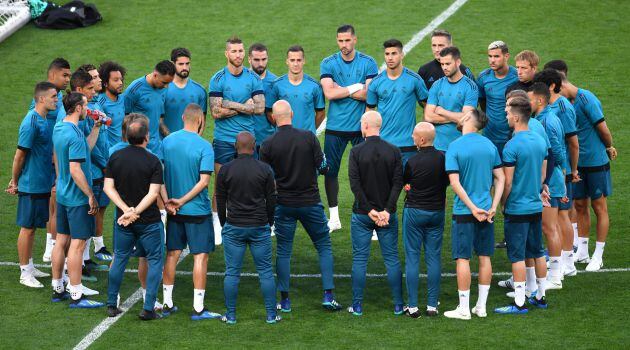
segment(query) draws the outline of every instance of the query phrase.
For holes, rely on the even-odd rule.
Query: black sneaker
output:
[[[108,306],[107,309],[107,313],[108,317],[115,317],[122,313],[123,311],[120,309],[114,306]]]
[[[112,261],[113,256],[111,252],[108,251],[106,247],[103,246],[99,251],[94,254],[95,257],[100,260],[103,261],[109,262]]]
[[[505,240],[502,241],[497,243],[496,242],[495,248],[499,249],[503,249],[507,248],[507,244]]]
[[[413,318],[417,318],[421,317],[421,315],[418,307],[412,308],[410,307],[405,310],[405,314],[410,317]]]
[[[140,314],[139,313],[139,318],[144,321],[147,321],[161,319],[162,317],[162,315],[152,310],[144,310],[144,308]]]
[[[97,282],[97,277],[91,274],[90,269],[89,269],[87,264],[83,266],[82,271],[82,275],[81,279],[82,281],[91,282]]]
[[[427,310],[426,312],[426,316],[431,317],[435,317],[439,315],[439,314],[438,310]]]

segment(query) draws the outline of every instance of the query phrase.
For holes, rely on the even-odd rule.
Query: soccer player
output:
[[[98,202],[91,189],[92,185],[90,151],[94,146],[99,133],[100,123],[96,123],[90,135],[86,138],[84,133],[79,127],[79,121],[85,119],[87,112],[87,99],[82,93],[72,92],[63,97],[64,109],[69,114],[55,125],[53,136],[53,142],[58,173],[57,184],[57,218],[58,232],[57,241],[52,256],[52,272],[53,302],[62,299],[65,291],[62,276],[67,251],[67,266],[69,278],[68,291],[72,299],[70,308],[94,308],[104,306],[102,303],[86,299],[83,295],[83,287],[81,283],[81,274],[83,258],[83,253],[87,240],[94,234],[95,226],[95,216],[98,210]]]
[[[143,114],[149,118],[149,135],[150,139],[147,148],[161,159],[162,158],[161,137],[168,136],[168,131],[164,126],[165,104],[166,90],[169,84],[173,81],[176,69],[174,64],[170,61],[165,60],[160,62],[155,66],[154,71],[133,81],[126,90],[124,95],[125,114],[134,113],[139,113]]]
[[[292,120],[292,127],[301,129],[308,130],[315,134],[325,117],[325,102],[322,88],[319,82],[308,75],[304,73],[305,58],[304,49],[298,45],[293,45],[287,51],[287,56],[286,63],[289,69],[288,73],[276,79],[273,83],[270,93],[270,98],[266,100],[267,111],[271,111],[272,107],[277,100],[284,100],[289,102],[292,110],[295,111],[295,116]]]
[[[468,320],[472,317],[469,304],[471,277],[469,261],[472,255],[473,247],[479,259],[479,295],[476,305],[471,311],[479,317],[486,317],[486,303],[492,276],[491,257],[494,251],[494,229],[493,220],[503,192],[505,178],[503,173],[501,159],[496,148],[491,141],[478,133],[488,124],[488,118],[484,113],[476,109],[467,113],[458,123],[458,127],[462,132],[462,136],[451,143],[446,153],[445,168],[449,175],[450,183],[456,195],[453,208],[452,235],[452,257],[456,262],[456,269],[459,300],[459,306],[454,310],[445,312],[444,317]],[[494,186],[494,197],[490,192]]]
[[[522,90],[527,92],[534,82],[534,78],[540,61],[538,55],[534,52],[529,50],[525,50],[518,53],[515,57],[515,66],[517,71],[518,81],[509,86],[506,91],[506,94],[514,90]]]
[[[18,195],[18,206],[16,223],[20,228],[17,242],[17,246],[20,268],[20,283],[30,288],[42,288],[43,284],[38,281],[35,277],[46,277],[50,275],[40,271],[34,267],[32,260],[32,252],[36,228],[45,228],[49,218],[49,202],[52,185],[49,175],[53,172],[51,159],[52,147],[52,138],[49,132],[47,118],[48,113],[57,109],[58,95],[55,85],[49,82],[41,82],[36,85],[34,90],[35,108],[29,111],[23,119],[19,127],[18,144],[13,161],[12,176],[8,186],[6,192],[12,195]]]
[[[488,59],[490,67],[481,72],[476,80],[479,87],[479,104],[482,110],[486,113],[488,120],[488,125],[484,128],[483,133],[496,147],[500,155],[505,144],[510,137],[511,132],[507,123],[505,111],[506,95],[507,88],[518,81],[518,74],[516,68],[509,66],[509,60],[510,56],[507,44],[502,41],[494,41],[488,47]]]
[[[267,69],[268,63],[268,51],[266,46],[261,43],[253,43],[248,50],[248,61],[250,65],[250,70],[254,71],[259,76],[262,81],[265,98],[267,102],[271,97],[272,85],[277,76]],[[258,155],[261,144],[264,140],[275,132],[276,128],[269,113],[263,113],[254,117],[255,125],[256,150],[255,155]]]
[[[323,308],[334,311],[342,310],[342,306],[333,297],[333,259],[332,246],[326,216],[321,201],[317,180],[317,174],[325,174],[328,169],[325,156],[315,135],[307,130],[296,128],[292,126],[293,112],[288,101],[278,100],[272,107],[272,116],[278,128],[276,133],[263,142],[260,153],[260,159],[271,166],[274,174],[278,195],[275,213],[275,228],[277,243],[276,269],[278,278],[278,288],[281,294],[279,309],[283,312],[291,312],[291,302],[289,297],[290,263],[297,220],[302,224],[314,245],[318,253],[324,293],[322,303]]]
[[[227,65],[212,76],[209,85],[209,100],[212,115],[215,121],[213,147],[215,154],[215,161],[214,170],[217,175],[222,165],[234,159],[237,154],[235,147],[236,135],[242,131],[246,131],[255,134],[255,124],[254,119],[256,115],[264,114],[265,108],[265,98],[261,79],[256,73],[243,66],[245,52],[242,40],[237,37],[231,37],[226,42],[225,56],[227,60]],[[215,244],[221,244],[221,227],[216,209],[216,199],[213,208],[213,224],[215,232]],[[215,193],[216,191],[216,178],[215,180]]]
[[[104,112],[113,120],[107,129],[107,135],[109,147],[113,146],[121,141],[122,127],[122,123],[125,116],[125,110],[124,99],[121,95],[123,91],[124,83],[126,72],[125,68],[113,61],[108,61],[101,64],[98,69],[100,78],[101,78],[104,92],[98,95],[98,101]]]
[[[610,175],[610,160],[615,160],[617,156],[617,151],[613,145],[612,135],[605,121],[601,103],[597,97],[591,92],[577,87],[568,81],[564,75],[562,85],[561,94],[573,101],[576,114],[577,133],[579,142],[579,154],[578,169],[581,180],[574,185],[574,202],[578,219],[579,241],[576,257],[577,263],[588,263],[586,271],[598,271],[603,265],[603,253],[609,228],[609,218],[607,206],[607,197],[612,195],[612,183]],[[589,199],[597,220],[596,231],[596,242],[594,254],[589,258],[588,247],[590,220],[588,204]]]
[[[401,315],[405,312],[402,293],[402,274],[398,252],[398,221],[396,211],[397,200],[403,186],[401,153],[398,148],[380,138],[379,131],[383,120],[379,112],[368,111],[361,117],[361,131],[366,141],[352,148],[350,152],[348,169],[350,186],[355,198],[351,222],[352,254],[352,289],[353,299],[348,311],[357,317],[363,315],[363,301],[372,232],[376,231],[387,273],[387,279],[392,293],[395,315]]]
[[[226,271],[224,282],[225,303],[227,311],[221,320],[229,324],[236,324],[236,304],[242,264],[247,245],[249,246],[258,273],[266,311],[266,322],[272,324],[281,320],[276,310],[275,282],[272,267],[272,249],[270,229],[274,222],[274,210],[276,202],[273,174],[269,166],[253,158],[255,139],[251,133],[245,131],[237,134],[235,146],[238,153],[237,158],[224,165],[219,171],[216,196],[220,221],[223,228]]]
[[[214,155],[211,144],[202,137],[205,116],[202,106],[192,103],[185,108],[181,117],[185,123],[183,129],[173,132],[163,140],[165,184],[169,199],[165,207],[170,211],[166,231],[166,241],[167,253],[163,277],[163,293],[164,299],[162,312],[166,315],[176,311],[172,296],[175,279],[175,270],[182,251],[188,245],[194,261],[193,270],[193,283],[194,287],[192,320],[219,318],[222,315],[205,310],[204,302],[208,256],[209,252],[214,251],[214,233],[211,220],[211,205],[207,190],[214,164]]]
[[[550,94],[550,106],[553,112],[557,115],[561,122],[565,133],[565,138],[564,142],[566,152],[563,166],[566,173],[565,184],[567,193],[566,200],[559,203],[559,230],[562,240],[562,248],[561,257],[564,276],[573,276],[577,274],[573,258],[573,245],[574,241],[572,225],[569,212],[572,207],[574,183],[580,180],[577,167],[579,158],[579,141],[577,135],[576,117],[575,110],[569,100],[560,94],[562,83],[562,73],[554,69],[546,69],[536,75],[534,80],[542,82],[549,86]]]
[[[564,168],[566,153],[564,142],[565,137],[564,130],[560,121],[549,105],[549,101],[550,97],[549,88],[545,83],[537,82],[530,87],[529,96],[532,112],[534,117],[543,124],[550,142],[553,158],[551,161],[553,164],[553,172],[548,183],[549,192],[551,197],[549,207],[544,207],[542,219],[543,223],[543,232],[547,240],[550,267],[548,277],[547,290],[562,288],[562,269],[561,258],[562,242],[560,234],[558,231],[558,208],[560,203],[566,196],[566,192]]]
[[[474,80],[467,77],[461,71],[461,53],[457,47],[451,46],[443,49],[440,53],[440,64],[443,70],[444,76],[437,81],[431,88],[424,112],[424,121],[435,124],[435,148],[440,151],[446,152],[450,143],[462,135],[457,129],[457,125],[460,119],[469,111],[473,110],[477,107],[479,94],[477,86]]]
[[[502,314],[523,314],[528,312],[525,302],[526,294],[526,268],[525,259],[535,259],[535,263],[537,291],[535,296],[530,296],[529,303],[540,308],[547,308],[545,293],[546,276],[547,272],[542,241],[542,216],[543,204],[541,198],[542,184],[546,176],[547,149],[545,140],[535,132],[530,130],[528,126],[531,113],[531,108],[529,100],[523,97],[515,97],[508,100],[506,111],[509,126],[514,129],[514,135],[504,148],[503,160],[505,176],[505,186],[502,199],[505,213],[505,235],[507,243],[507,255],[512,264],[515,294],[514,304],[497,308],[493,311]]]
[[[445,158],[444,153],[437,150],[433,145],[436,134],[435,127],[426,121],[416,124],[412,135],[415,144],[418,148],[418,153],[409,159],[404,168],[403,179],[407,192],[403,213],[403,239],[405,250],[405,260],[406,282],[409,303],[407,313],[412,318],[420,317],[418,306],[418,293],[420,254],[424,245],[425,261],[427,269],[427,283],[428,295],[426,311],[427,316],[438,316],[438,298],[440,289],[441,267],[441,255],[446,197],[446,188],[450,182],[445,170]]]
[[[338,26],[336,40],[340,51],[322,60],[320,67],[320,81],[325,96],[329,101],[328,119],[326,125],[324,150],[329,166],[329,170],[325,177],[325,188],[329,209],[329,220],[328,225],[331,232],[342,228],[338,208],[338,196],[339,188],[338,175],[341,162],[346,147],[349,142],[354,146],[363,141],[360,129],[360,119],[365,110],[365,102],[367,95],[367,89],[371,81],[378,73],[378,68],[375,60],[371,57],[362,53],[355,49],[357,41],[354,27],[350,25]]]
[[[436,29],[431,34],[431,50],[434,58],[419,68],[418,73],[422,78],[428,90],[430,90],[433,84],[443,77],[446,76],[441,65],[441,59],[440,52],[446,48],[452,46],[452,36],[448,31],[441,29]],[[473,81],[475,81],[475,77],[469,68],[462,64],[460,64],[459,69],[461,73]]]
[[[52,139],[53,130],[59,114],[65,116],[65,112],[62,100],[63,96],[62,91],[64,91],[69,83],[71,74],[70,65],[66,59],[62,58],[55,58],[49,65],[47,73],[47,81],[53,84],[57,91],[57,101],[56,108],[47,112],[46,118],[48,125],[48,137]],[[42,258],[43,262],[50,262],[52,253],[56,240],[56,204],[55,197],[56,189],[55,185],[56,179],[55,167],[51,167],[51,179],[52,186],[49,204],[49,220],[46,226],[47,230],[45,251]],[[36,103],[34,98],[28,110],[34,110]],[[51,164],[53,151],[51,146],[50,153]]]
[[[104,190],[117,207],[116,219],[117,223],[114,228],[114,258],[109,272],[107,310],[108,316],[114,317],[122,312],[117,306],[117,299],[125,268],[134,246],[143,251],[148,262],[147,286],[143,309],[139,316],[143,320],[153,320],[163,317],[153,309],[154,307],[162,275],[163,261],[163,229],[156,201],[163,183],[163,175],[162,164],[157,157],[146,150],[150,137],[149,131],[150,121],[145,118],[140,118],[129,123],[126,134],[130,145],[112,154],[106,167]]]
[[[167,87],[166,92],[164,110],[164,123],[166,130],[170,133],[177,131],[183,128],[184,124],[182,117],[185,108],[191,103],[198,104],[202,109],[204,116],[207,114],[207,95],[204,87],[189,77],[191,64],[191,53],[187,48],[176,48],[171,51],[171,60],[175,66],[175,75],[172,82]],[[201,131],[205,130],[205,120]]]
[[[403,166],[409,158],[418,152],[411,136],[416,122],[416,103],[420,103],[428,97],[428,92],[421,77],[414,72],[404,67],[402,63],[404,56],[402,43],[396,39],[390,39],[383,43],[385,61],[387,69],[375,77],[369,85],[366,102],[368,110],[373,110],[377,108],[382,118],[382,124],[380,130],[380,137],[385,141],[390,143],[399,148],[402,155]]]

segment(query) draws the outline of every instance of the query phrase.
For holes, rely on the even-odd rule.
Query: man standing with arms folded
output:
[[[413,134],[414,143],[418,148],[418,153],[409,159],[404,168],[403,177],[404,184],[409,187],[403,213],[403,239],[405,250],[405,259],[406,281],[409,303],[408,316],[415,318],[420,317],[418,302],[419,269],[421,248],[424,246],[427,275],[427,284],[428,294],[426,316],[438,316],[438,298],[440,289],[442,240],[443,236],[446,195],[446,188],[450,182],[445,170],[445,154],[435,149],[432,143],[436,135],[435,128],[431,123],[421,122],[416,125]]]
[[[272,83],[276,80],[277,76],[267,69],[268,63],[268,51],[266,46],[261,43],[253,43],[248,50],[248,59],[250,66],[250,70],[254,71],[260,78],[262,82],[266,102],[271,98]],[[258,154],[261,145],[264,140],[275,132],[276,128],[268,113],[265,113],[254,116],[255,126],[256,150],[256,154]]]
[[[192,320],[219,318],[220,314],[211,312],[204,308],[204,302],[208,256],[209,252],[214,251],[214,233],[211,220],[211,205],[207,191],[214,164],[214,153],[210,144],[200,134],[203,130],[205,116],[201,106],[191,103],[184,109],[182,118],[184,122],[183,129],[173,132],[163,140],[165,183],[169,199],[165,207],[170,211],[166,231],[166,240],[167,254],[163,277],[163,315],[177,311],[172,298],[177,264],[182,251],[188,245],[194,260],[193,273],[193,283],[194,287]]]
[[[394,315],[401,315],[405,312],[403,303],[402,288],[402,275],[398,251],[398,221],[396,211],[397,200],[403,186],[402,173],[402,163],[400,151],[397,147],[381,139],[379,133],[382,121],[381,115],[375,111],[368,111],[361,117],[361,130],[366,141],[351,149],[348,167],[350,186],[355,198],[351,223],[351,231],[353,258],[352,269],[352,283],[353,301],[348,311],[356,316],[360,316],[364,313],[362,307],[372,233],[375,229],[387,272],[388,282],[393,296],[394,310]]]
[[[536,296],[531,296],[529,300],[530,304],[542,308],[547,308],[545,293],[546,276],[547,272],[542,241],[542,216],[543,204],[541,198],[542,184],[546,176],[547,149],[545,140],[534,131],[530,131],[528,126],[531,113],[531,109],[528,99],[521,97],[515,97],[508,100],[506,108],[508,123],[510,127],[514,129],[514,135],[504,148],[503,160],[505,176],[505,187],[502,198],[505,214],[505,234],[508,257],[512,264],[513,282],[515,293],[514,304],[494,309],[495,313],[506,314],[523,314],[528,312],[525,302],[526,294],[526,268],[525,259],[535,259],[536,280],[537,288]]]
[[[281,294],[279,309],[283,312],[291,312],[291,304],[289,296],[290,263],[297,220],[301,222],[318,252],[324,292],[322,306],[328,310],[337,311],[343,307],[334,299],[333,266],[332,246],[325,213],[322,205],[317,182],[317,175],[326,173],[328,167],[315,133],[292,127],[293,112],[288,101],[280,100],[273,104],[272,116],[278,128],[277,132],[264,142],[261,148],[260,159],[270,165],[274,174],[278,193],[277,206],[275,212],[275,227],[277,243],[277,253],[276,268],[278,279],[278,288]]]
[[[451,142],[461,136],[461,132],[457,130],[457,125],[460,119],[468,112],[476,108],[478,101],[478,89],[474,81],[461,73],[461,54],[457,47],[452,46],[444,49],[440,52],[440,63],[444,73],[444,77],[440,78],[433,86],[429,92],[429,96],[424,111],[424,121],[435,124],[435,148],[440,151],[446,152]]]
[[[503,173],[501,159],[496,148],[491,141],[477,133],[488,124],[488,119],[484,113],[476,109],[467,113],[460,121],[458,127],[463,135],[451,143],[446,154],[445,169],[449,175],[450,183],[456,195],[453,208],[452,235],[452,256],[456,263],[456,269],[459,300],[459,305],[455,310],[444,312],[445,317],[466,320],[472,318],[469,305],[471,278],[470,264],[473,248],[479,259],[479,295],[476,305],[471,311],[479,317],[487,317],[486,304],[492,277],[491,257],[494,251],[494,229],[493,220],[503,192],[505,178]],[[494,198],[490,191],[494,186]]]
[[[378,73],[378,68],[375,59],[354,49],[357,42],[354,26],[350,25],[342,25],[337,30],[337,44],[340,51],[322,60],[320,67],[320,80],[325,97],[330,101],[326,126],[324,150],[330,168],[325,178],[325,188],[329,209],[329,227],[331,232],[341,229],[338,206],[338,198],[339,188],[338,175],[341,162],[346,147],[349,142],[354,146],[363,141],[361,133],[360,120],[366,108],[365,102],[369,84]]]
[[[253,158],[255,143],[253,135],[248,132],[240,132],[236,137],[235,147],[238,154],[237,158],[224,165],[217,177],[217,190],[216,197],[220,222],[223,228],[226,271],[224,282],[225,303],[227,311],[221,320],[229,324],[236,324],[236,304],[242,264],[246,249],[249,245],[259,277],[266,311],[266,322],[272,324],[281,320],[276,311],[276,287],[272,267],[272,249],[270,229],[274,222],[274,212],[276,201],[275,186],[272,171],[268,165]]]
[[[154,311],[155,303],[162,275],[163,261],[163,229],[156,201],[163,183],[163,173],[161,161],[146,149],[149,139],[149,121],[145,118],[139,118],[129,123],[125,134],[130,145],[112,154],[106,167],[104,191],[117,207],[117,223],[114,228],[114,258],[109,273],[107,309],[108,316],[114,317],[122,312],[117,306],[117,299],[125,268],[134,247],[142,249],[148,262],[147,286],[143,309],[139,316],[143,320],[160,319],[162,315]]]

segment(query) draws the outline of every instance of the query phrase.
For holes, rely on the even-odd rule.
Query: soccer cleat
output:
[[[98,259],[102,261],[107,261],[107,262],[111,261],[113,257],[112,253],[107,250],[106,247],[103,246],[100,250],[95,253],[94,256]]]
[[[281,316],[277,315],[268,315],[266,319],[266,323],[269,324],[274,324],[281,321],[282,320]]]
[[[408,307],[409,306],[401,304],[397,304],[395,305],[394,306],[394,315],[398,316],[402,315],[407,312]]]
[[[527,314],[528,310],[526,306],[524,305],[520,307],[515,304],[511,304],[506,306],[497,308],[494,309],[494,312],[498,314]]]
[[[508,279],[499,281],[498,284],[499,287],[510,289],[514,290],[514,285],[512,277],[511,277]]]
[[[337,219],[331,219],[328,221],[329,233],[332,233],[333,231],[340,230],[342,227],[341,222]]]
[[[507,244],[505,240],[502,241],[495,244],[495,248],[500,249],[502,249],[507,248]]]
[[[483,318],[487,317],[487,313],[485,308],[478,307],[477,304],[476,306],[472,308],[471,312],[481,318]]]
[[[93,260],[86,260],[85,262],[84,260],[85,268],[89,271],[107,271],[109,270],[109,266],[95,263]]]
[[[68,300],[70,297],[70,293],[64,290],[64,291],[60,293],[53,291],[52,297],[51,300],[53,302],[60,302],[66,300]]]
[[[83,297],[77,300],[72,300],[70,304],[69,305],[70,308],[88,309],[97,308],[105,306],[105,304],[104,303],[92,300]]]
[[[603,259],[597,257],[593,257],[588,264],[585,269],[587,271],[592,272],[600,270],[603,266]]]
[[[228,324],[232,325],[237,323],[236,319],[234,316],[230,316],[224,315],[225,316],[221,316],[220,320],[225,323]]]
[[[165,304],[163,304],[162,311],[162,315],[165,317],[167,317],[174,313],[178,311],[178,307],[174,305],[171,307],[169,307]]]
[[[574,266],[565,266],[563,270],[563,275],[566,276],[576,276],[577,274],[577,268]]]
[[[574,254],[574,261],[575,263],[584,264],[589,264],[591,260],[589,256],[587,255],[583,255],[579,256],[578,254]]]
[[[31,288],[42,288],[45,286],[40,282],[31,274],[27,274],[25,275],[20,277],[20,284],[24,285]]]
[[[91,282],[97,282],[97,277],[91,274],[89,270],[86,266],[83,266],[81,279],[82,281]]]
[[[378,236],[375,230],[374,229],[372,235],[371,240],[374,241],[378,241]]]
[[[287,299],[282,299],[276,306],[277,310],[281,311],[282,312],[287,313],[291,312],[291,303],[289,298],[285,298]]]
[[[51,275],[48,273],[46,273],[37,269],[38,268],[33,267],[31,270],[31,275],[32,273],[33,277],[38,278],[48,277]]]
[[[547,309],[548,307],[548,305],[544,296],[539,300],[534,296],[528,298],[528,301],[530,305],[535,306],[538,308]]]
[[[348,312],[353,314],[355,316],[362,316],[362,307],[361,303],[355,303],[351,306],[347,308]]]
[[[437,317],[439,315],[439,311],[436,309],[434,310],[427,310],[426,312],[426,316],[431,317]]]
[[[546,286],[545,290],[557,290],[562,289],[562,282],[559,280],[553,280],[547,279],[546,282]]]
[[[157,320],[163,318],[161,314],[153,310],[148,311],[143,309],[139,315],[139,318],[144,321]]]
[[[99,291],[91,289],[83,285],[82,288],[82,294],[88,296],[99,295],[100,293]]]
[[[406,315],[412,318],[420,318],[421,316],[420,312],[418,307],[408,307],[405,312]]]
[[[458,306],[456,309],[449,311],[444,312],[444,316],[448,318],[454,319],[469,320],[471,319],[471,315],[469,311],[466,309],[462,309]]]
[[[123,312],[122,310],[117,307],[113,306],[108,306],[107,309],[107,313],[108,317],[116,317]]]
[[[192,313],[191,314],[191,320],[195,321],[211,319],[218,319],[222,318],[222,315],[214,312],[212,312],[204,308],[201,312],[197,312],[193,309]]]
[[[332,311],[339,311],[343,308],[341,304],[336,301],[332,293],[327,293],[325,292],[323,297],[322,306],[326,309]]]

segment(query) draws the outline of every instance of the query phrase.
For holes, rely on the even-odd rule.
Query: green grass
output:
[[[96,2],[105,20],[94,27],[70,31],[46,31],[29,24],[0,45],[2,84],[0,88],[0,183],[8,184],[19,124],[29,105],[34,84],[45,79],[45,68],[53,57],[65,56],[74,67],[87,62],[98,63],[112,58],[128,68],[127,83],[151,70],[156,61],[168,58],[171,47],[186,46],[194,53],[191,77],[205,86],[212,74],[224,65],[223,42],[229,35],[238,34],[247,44],[262,40],[270,49],[270,70],[277,74],[285,73],[284,54],[287,47],[297,43],[306,47],[307,73],[317,78],[321,59],[336,51],[334,29],[343,22],[354,23],[358,32],[358,49],[382,61],[381,42],[393,36],[406,42],[451,2],[429,1],[300,2],[291,0],[262,3],[214,1],[207,4],[195,1],[155,1],[131,2],[112,0]],[[96,348],[162,348],[175,345],[185,349],[206,346],[297,348],[435,347],[439,348],[512,347],[627,348],[630,340],[626,330],[628,272],[581,274],[566,281],[564,290],[549,292],[550,310],[535,310],[523,317],[494,316],[465,323],[439,318],[414,320],[392,316],[391,298],[385,279],[368,279],[364,317],[355,319],[346,313],[326,314],[319,305],[321,283],[316,279],[292,279],[293,312],[279,325],[267,326],[257,279],[243,277],[240,288],[237,325],[230,328],[217,322],[192,323],[187,317],[192,304],[192,277],[178,275],[174,298],[182,312],[158,323],[138,322],[139,303],[92,345]],[[628,196],[629,167],[624,156],[630,151],[629,130],[623,127],[629,87],[626,59],[630,53],[630,29],[621,21],[630,11],[630,3],[617,1],[509,2],[471,0],[444,24],[463,53],[463,60],[476,74],[487,66],[485,49],[490,41],[500,39],[508,42],[513,55],[524,49],[535,49],[543,62],[557,58],[568,60],[571,79],[577,85],[593,91],[600,98],[620,156],[613,166],[614,195],[609,202],[611,229],[605,256],[606,268],[629,268],[627,253],[629,224],[621,214]],[[0,347],[20,349],[50,347],[71,348],[106,316],[103,310],[74,311],[49,302],[49,287],[38,291],[19,286],[17,268],[2,266],[5,278],[0,280],[0,296],[2,300]],[[332,235],[336,273],[349,273],[351,266],[351,248],[349,236],[349,214],[353,198],[348,185],[345,159],[341,173],[340,211],[344,228]],[[15,215],[17,199],[6,195],[0,195],[0,261],[17,261]],[[294,247],[292,273],[318,273],[316,252],[300,227]],[[222,278],[209,277],[205,304],[214,311],[223,311]],[[414,70],[432,57],[426,39],[405,57],[405,64]],[[443,278],[440,311],[448,310],[457,304],[455,278]],[[455,271],[450,257],[450,231],[446,225],[443,255],[443,272]],[[350,279],[336,279],[338,300],[346,304],[351,298]],[[368,272],[385,273],[378,246],[374,244]],[[509,302],[501,290],[493,285],[487,307],[491,308]],[[209,271],[224,271],[222,246],[210,258]],[[124,299],[138,287],[136,276],[126,273],[122,294]],[[502,250],[493,257],[494,271],[509,271],[510,267]],[[40,262],[44,240],[40,231],[34,252],[35,262]],[[107,274],[97,273],[100,282],[88,285],[105,293]],[[188,257],[177,269],[191,271],[192,261]],[[421,282],[420,303],[426,302],[424,278]],[[251,258],[247,256],[244,271],[254,272]],[[105,237],[111,246],[111,227],[106,226]],[[497,237],[503,235],[500,218],[496,227]],[[473,280],[473,301],[476,297],[476,286]],[[111,222],[111,207],[106,222]]]

